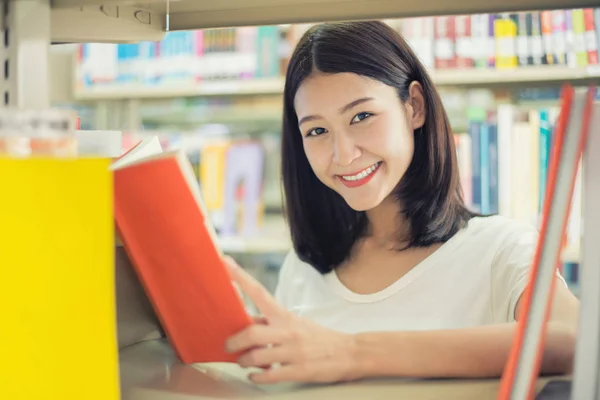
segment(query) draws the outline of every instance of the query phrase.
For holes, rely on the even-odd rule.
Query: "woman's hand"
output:
[[[254,324],[229,338],[226,344],[226,350],[230,352],[243,352],[237,362],[244,367],[257,367],[264,368],[263,372],[252,373],[249,378],[257,383],[272,383],[284,381],[292,382],[331,382],[352,380],[360,377],[354,359],[354,336],[327,329],[291,313],[281,307],[264,287],[235,263],[232,259],[226,258],[232,278],[254,303],[262,315]],[[275,367],[269,367],[273,364],[280,364]]]

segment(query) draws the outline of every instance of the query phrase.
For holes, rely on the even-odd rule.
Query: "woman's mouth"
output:
[[[381,161],[376,163],[355,173],[351,174],[343,175],[337,175],[338,179],[346,186],[352,188],[364,185],[369,181],[370,181],[377,171],[382,163]]]

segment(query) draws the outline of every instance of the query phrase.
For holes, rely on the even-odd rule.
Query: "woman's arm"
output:
[[[356,374],[363,377],[376,376],[447,377],[497,377],[501,375],[509,354],[517,327],[516,323],[503,324],[452,330],[440,330],[436,331],[364,333],[355,335],[355,365],[357,369]],[[541,368],[543,374],[562,374],[571,372],[574,354],[578,311],[578,301],[560,280],[556,284],[551,317],[548,327]],[[522,319],[522,305],[519,299],[516,311],[516,320]]]
[[[258,367],[275,364],[279,364],[278,368],[267,368],[250,376],[256,383],[272,383],[284,381],[315,382],[333,382],[380,376],[419,377],[499,377],[508,358],[517,324],[509,324],[452,330],[347,334],[328,329],[296,316],[281,307],[260,283],[236,265],[233,261],[229,260],[232,277],[252,300],[266,318],[264,323],[254,324],[229,338],[225,348],[231,352],[242,352],[237,362],[244,367]],[[565,373],[571,370],[578,303],[562,283],[556,286],[552,316],[552,324],[545,345],[543,373]],[[522,306],[516,305],[516,319],[520,318]]]

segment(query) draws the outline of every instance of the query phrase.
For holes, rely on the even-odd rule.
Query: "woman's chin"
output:
[[[344,198],[349,207],[356,211],[367,211],[372,209],[378,206],[382,202],[378,199],[368,199],[364,197],[360,198],[352,198],[354,199]]]

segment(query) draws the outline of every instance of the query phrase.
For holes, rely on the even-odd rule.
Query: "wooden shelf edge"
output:
[[[111,100],[164,98],[187,97],[252,95],[267,94],[279,94],[283,92],[284,79],[280,78],[265,78],[261,79],[206,81],[195,84],[186,81],[167,85],[121,84],[122,85],[110,84],[84,88],[76,88],[74,94],[75,100]]]
[[[110,84],[84,88],[76,88],[74,95],[75,100],[108,100],[165,98],[184,97],[278,94],[283,93],[284,83],[284,77],[235,80],[208,81],[192,84],[187,81],[179,83],[156,85],[130,84]],[[500,70],[492,69],[465,69],[431,70],[430,75],[438,87],[456,86],[476,86],[483,87],[496,84],[510,84],[564,82],[572,82],[594,80],[600,80],[600,65],[586,67],[574,68],[561,66],[527,67]]]
[[[478,0],[461,0],[442,3],[438,0],[423,0],[416,2],[403,2],[396,0],[284,0],[277,1],[223,0],[212,2],[204,0],[180,0],[170,2],[170,30],[186,30],[230,26],[242,26],[329,21],[395,18],[419,16],[450,15],[482,13],[514,12],[521,11],[568,8],[593,7],[597,5],[597,0],[492,0],[485,2]],[[82,6],[99,6],[104,5],[133,7],[159,14],[166,12],[166,0],[53,0],[52,5],[54,9],[72,9]]]

